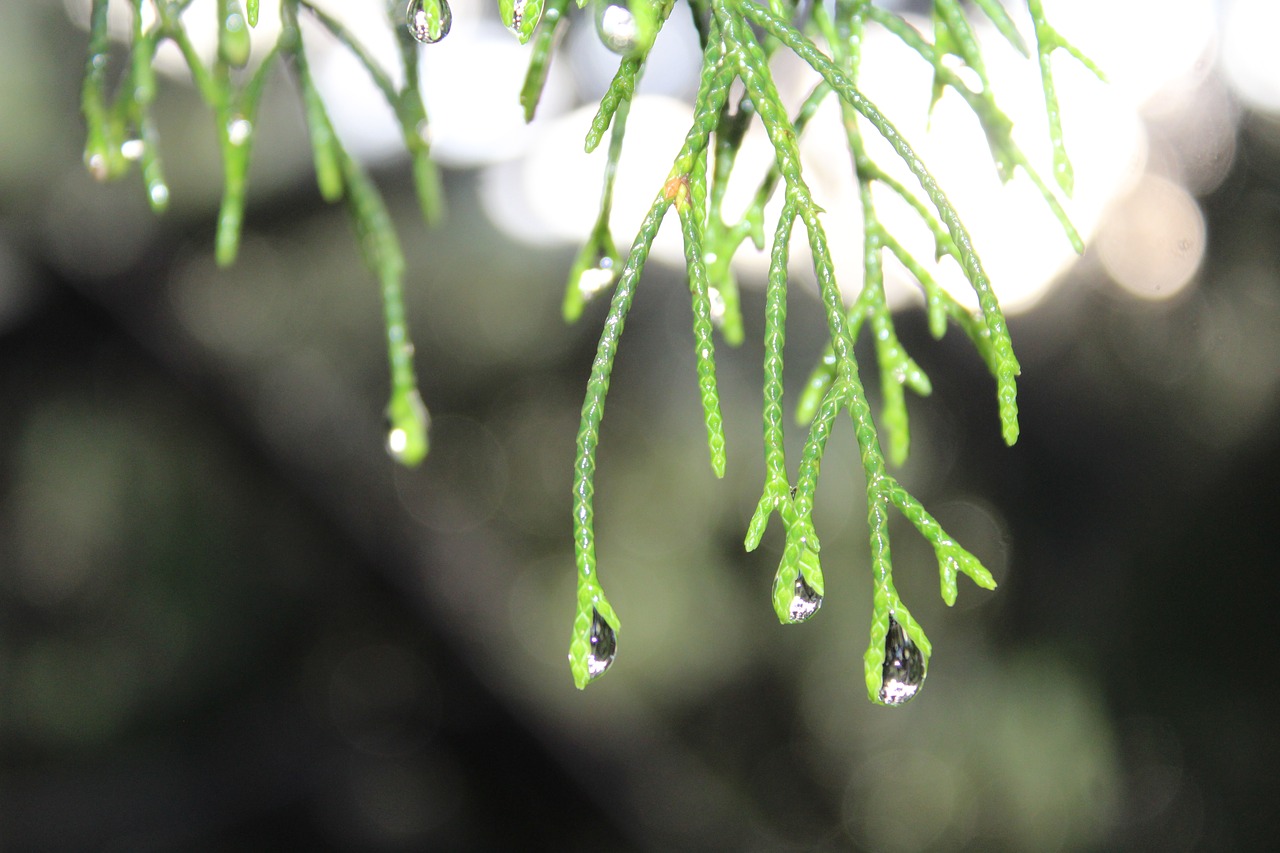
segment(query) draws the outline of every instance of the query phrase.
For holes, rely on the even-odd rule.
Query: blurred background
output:
[[[893,528],[897,585],[936,646],[926,690],[904,709],[871,706],[861,680],[870,600],[864,500],[851,429],[842,423],[829,450],[816,508],[829,594],[821,614],[803,627],[779,627],[768,600],[782,537],[775,524],[755,554],[740,543],[760,488],[761,259],[742,260],[747,344],[719,352],[730,474],[717,482],[706,463],[682,267],[649,265],[622,343],[601,444],[596,513],[601,574],[623,623],[616,667],[584,693],[574,690],[565,659],[573,604],[569,481],[578,412],[604,305],[567,328],[559,316],[565,273],[594,216],[601,162],[579,153],[586,122],[615,65],[586,17],[574,17],[538,120],[526,129],[515,105],[526,57],[487,4],[454,2],[453,34],[428,50],[424,83],[450,208],[445,224],[425,230],[387,116],[347,56],[307,30],[339,132],[385,190],[410,263],[406,291],[424,396],[433,414],[431,455],[418,471],[398,470],[382,451],[387,383],[379,298],[342,209],[320,203],[293,81],[273,75],[259,120],[241,260],[223,271],[211,259],[220,176],[211,116],[179,70],[163,81],[156,110],[173,199],[162,219],[149,213],[139,177],[99,186],[84,171],[78,102],[87,1],[0,4],[0,790],[0,850],[819,850],[912,851],[1269,850],[1279,846],[1275,523],[1280,506],[1280,71],[1271,40],[1280,20],[1274,0],[1134,0],[1045,3],[1052,21],[1109,72],[1107,86],[1061,55],[1055,61],[1078,189],[1069,209],[1090,245],[1078,258],[1022,179],[1000,188],[972,122],[946,98],[926,129],[929,79],[874,33],[867,43],[866,90],[913,136],[968,221],[1007,306],[1021,364],[1022,439],[1010,450],[999,439],[992,380],[960,333],[930,340],[916,299],[904,295],[894,321],[936,391],[910,403],[914,447],[900,478],[999,579],[994,594],[963,584],[955,609],[940,603],[933,554],[905,523]],[[695,37],[678,9],[632,115],[615,231],[624,246],[687,126]],[[813,285],[798,262],[790,309],[788,393],[793,401],[825,339]],[[846,224],[847,162],[817,146],[808,151],[836,235],[848,232],[846,286],[857,287],[857,223]],[[1024,61],[1007,85],[1028,153],[1049,172],[1035,68]],[[361,23],[375,51],[391,44],[376,1],[326,4]],[[1007,60],[987,31],[993,74]]]

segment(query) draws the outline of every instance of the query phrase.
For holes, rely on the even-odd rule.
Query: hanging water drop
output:
[[[925,676],[925,667],[923,654],[890,613],[888,630],[885,641],[885,654],[882,672],[882,681],[879,698],[886,705],[903,705],[914,697],[920,688]]]
[[[406,12],[406,23],[410,32],[417,41],[426,44],[437,43],[449,34],[452,21],[452,12],[447,0],[410,0]]]
[[[597,32],[603,44],[612,52],[625,56],[635,51],[639,44],[639,26],[633,13],[625,2],[602,2],[597,5],[595,19]]]
[[[107,180],[110,176],[110,170],[107,159],[101,152],[95,152],[90,154],[86,158],[86,165],[92,177],[96,180],[101,182]]]
[[[225,13],[218,41],[219,56],[222,61],[235,68],[243,68],[248,63],[251,47],[251,40],[249,31],[239,0],[232,0],[225,5]]]
[[[718,328],[723,328],[727,307],[726,301],[722,292],[719,287],[711,286],[708,291],[708,297],[710,308],[710,318],[713,324]]]
[[[386,438],[386,450],[395,461],[408,467],[417,466],[426,456],[429,448],[428,433],[430,417],[418,391],[414,389],[394,394],[388,408],[388,430]]]
[[[615,630],[601,617],[598,611],[593,610],[593,618],[589,639],[591,647],[587,659],[587,670],[589,678],[593,680],[603,674],[613,663],[616,653],[617,642]]]
[[[822,605],[823,597],[819,594],[806,582],[802,573],[798,573],[794,588],[794,594],[789,605],[788,613],[792,622],[801,622],[805,621],[815,614]]]
[[[230,121],[227,126],[227,134],[229,143],[234,146],[240,146],[247,142],[253,130],[252,122],[242,116],[237,116]]]
[[[136,161],[141,158],[144,151],[144,142],[140,139],[135,138],[126,140],[120,144],[120,148],[121,156],[125,159],[131,161]]]
[[[577,287],[584,301],[590,301],[594,296],[614,282],[617,272],[613,259],[607,255],[602,255],[595,266],[583,270],[578,279]]]

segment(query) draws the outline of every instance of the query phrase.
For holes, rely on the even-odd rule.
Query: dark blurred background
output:
[[[569,328],[559,318],[562,281],[577,246],[512,239],[483,202],[511,173],[467,163],[445,172],[450,217],[437,229],[421,227],[404,162],[369,155],[409,255],[407,292],[424,396],[433,414],[432,454],[418,471],[398,470],[382,451],[386,377],[377,287],[361,262],[343,210],[319,202],[293,85],[277,74],[263,103],[241,260],[223,271],[211,259],[219,176],[210,115],[184,82],[165,82],[157,109],[174,204],[162,219],[150,215],[138,177],[99,186],[82,169],[78,90],[86,37],[61,2],[0,4],[0,850],[854,850],[883,851],[1268,850],[1280,846],[1276,525],[1280,495],[1280,77],[1253,80],[1223,63],[1271,11],[1267,3],[1135,3],[1128,15],[1209,28],[1187,72],[1140,112],[1144,152],[1100,211],[1089,251],[1010,322],[1021,363],[1022,440],[1011,450],[999,442],[992,382],[961,334],[932,342],[916,307],[895,316],[902,339],[933,380],[933,397],[911,400],[914,451],[900,478],[998,577],[994,594],[963,584],[956,608],[941,605],[931,550],[903,523],[893,529],[898,586],[936,645],[926,691],[893,711],[866,702],[861,669],[869,607],[865,512],[851,429],[842,424],[828,453],[817,509],[829,595],[820,616],[803,628],[779,627],[767,599],[781,539],[775,525],[758,553],[743,554],[741,536],[760,489],[759,370],[762,296],[750,271],[743,275],[748,344],[720,354],[731,470],[717,482],[706,463],[681,270],[655,263],[647,270],[618,361],[601,448],[597,511],[601,573],[624,623],[616,668],[585,692],[574,691],[565,660],[573,600],[568,484],[578,409],[604,306]],[[797,390],[822,347],[821,317],[814,299],[792,299],[788,382]]]

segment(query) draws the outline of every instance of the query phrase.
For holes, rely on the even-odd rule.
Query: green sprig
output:
[[[865,0],[838,0],[833,6],[773,0],[691,0],[690,8],[702,47],[702,65],[690,128],[623,261],[610,228],[614,187],[632,101],[653,44],[675,4],[669,0],[628,0],[636,35],[611,46],[624,54],[587,133],[585,148],[593,151],[610,131],[599,215],[574,263],[563,302],[566,320],[578,319],[592,291],[614,285],[581,408],[572,482],[576,601],[568,658],[575,685],[582,689],[613,663],[620,622],[599,581],[594,529],[596,459],[609,387],[624,327],[657,233],[673,207],[681,233],[690,299],[697,383],[713,472],[723,477],[727,462],[713,338],[717,327],[727,344],[741,343],[746,330],[732,259],[748,241],[770,255],[764,310],[762,379],[763,487],[744,539],[747,550],[758,547],[775,512],[785,539],[769,598],[780,622],[791,625],[813,617],[827,592],[813,513],[824,459],[842,413],[849,413],[865,486],[873,600],[865,677],[871,701],[898,705],[916,693],[933,649],[894,585],[889,528],[891,514],[901,513],[935,550],[943,601],[954,604],[961,573],[988,590],[996,581],[886,469],[904,462],[911,447],[905,389],[928,396],[932,384],[897,336],[885,292],[884,257],[894,257],[922,289],[930,333],[939,339],[952,321],[964,332],[995,379],[1002,433],[1009,444],[1017,439],[1016,361],[1004,315],[961,217],[907,139],[858,88],[865,25],[882,25],[932,69],[934,102],[949,89],[961,97],[979,120],[1000,178],[1026,174],[1078,250],[1083,245],[1056,194],[1012,138],[1012,122],[997,103],[979,41],[960,0],[933,0],[932,43],[906,20]],[[134,29],[117,93],[108,90],[107,0],[93,0],[81,102],[86,122],[85,164],[99,180],[120,177],[138,160],[152,209],[162,212],[169,198],[151,108],[157,91],[153,60],[162,41],[175,43],[215,121],[225,177],[214,252],[221,265],[235,260],[242,231],[256,116],[267,78],[281,59],[297,80],[321,194],[328,201],[345,199],[364,258],[380,284],[390,375],[388,450],[401,464],[417,465],[427,453],[429,416],[418,389],[404,303],[405,260],[395,228],[375,183],[341,144],[311,74],[298,15],[308,14],[356,58],[394,113],[412,164],[413,183],[426,223],[444,212],[440,177],[430,151],[427,116],[420,90],[422,48],[400,20],[395,22],[402,83],[398,84],[353,32],[309,0],[281,0],[280,38],[258,58],[249,31],[259,23],[259,0],[216,1],[217,52],[207,65],[195,50],[183,19],[191,0],[155,0],[156,26],[143,28],[143,0],[131,0]],[[849,303],[836,279],[830,235],[807,176],[798,141],[824,102],[836,98],[862,211],[862,285]],[[799,396],[796,415],[807,430],[792,480],[785,448],[783,373],[791,245],[797,225],[803,229],[826,323],[827,349]],[[537,109],[570,0],[499,0],[501,18],[532,51],[519,99],[528,120]],[[1040,0],[1028,0],[1058,187],[1069,196],[1073,184],[1050,59],[1061,48],[1100,76],[1099,69],[1045,20]],[[881,221],[877,206],[881,192],[901,198],[934,238],[934,263],[955,260],[977,297],[978,311],[965,309]],[[729,185],[742,179],[737,156],[758,120],[774,156],[742,212],[726,212]],[[772,56],[788,50],[817,75],[797,108],[787,107],[773,78]],[[873,414],[853,345],[865,327],[872,340],[880,384],[880,409]],[[920,187],[909,188],[866,152],[862,135],[881,135]],[[1028,47],[999,0],[975,0],[1006,41],[1027,57]],[[779,195],[782,209],[767,241],[766,212]],[[974,89],[956,73],[955,59],[973,71],[979,85]],[[445,31],[443,6],[434,10],[439,38]]]

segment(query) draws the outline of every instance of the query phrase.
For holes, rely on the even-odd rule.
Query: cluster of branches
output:
[[[823,456],[836,420],[847,411],[853,426],[866,485],[874,607],[864,673],[871,700],[889,705],[909,701],[924,679],[932,646],[893,584],[888,524],[892,510],[902,513],[937,552],[944,601],[954,603],[961,572],[989,590],[996,582],[976,558],[951,538],[887,469],[906,460],[910,442],[904,389],[928,395],[930,381],[898,340],[885,296],[882,265],[886,252],[905,266],[923,291],[930,331],[939,339],[953,322],[966,334],[993,375],[1003,436],[1010,445],[1017,439],[1016,360],[1003,313],[961,218],[910,144],[857,86],[864,30],[877,25],[898,38],[932,68],[934,102],[948,89],[964,99],[981,124],[1002,180],[1020,170],[1033,181],[1077,248],[1082,246],[1057,197],[1012,138],[1012,122],[997,104],[973,27],[958,0],[933,0],[932,37],[869,0],[837,0],[831,4],[767,0],[688,0],[702,46],[702,66],[691,127],[624,260],[609,227],[614,182],[632,100],[652,47],[674,8],[674,0],[592,0],[600,40],[622,57],[585,140],[591,151],[610,135],[599,216],[570,274],[564,302],[565,318],[576,320],[588,299],[612,286],[612,297],[584,399],[573,478],[573,517],[578,602],[568,654],[575,683],[582,688],[613,663],[620,623],[600,584],[595,549],[593,498],[597,450],[610,378],[626,319],[654,239],[673,208],[683,237],[692,309],[697,375],[713,472],[722,477],[727,464],[715,364],[715,333],[732,345],[744,338],[740,302],[730,261],[748,242],[770,254],[765,310],[763,380],[764,486],[746,535],[746,549],[756,549],[773,514],[778,513],[787,535],[771,598],[782,623],[804,622],[819,609],[825,589],[812,510]],[[310,135],[319,191],[327,201],[346,200],[366,261],[381,284],[391,378],[388,449],[399,462],[414,466],[426,455],[428,417],[417,387],[402,298],[405,259],[377,187],[336,136],[311,74],[299,18],[307,15],[355,56],[388,102],[401,128],[424,218],[432,223],[442,211],[438,173],[429,153],[418,66],[422,47],[447,36],[453,19],[446,0],[399,0],[390,9],[402,66],[399,86],[349,29],[310,0],[279,0],[280,35],[252,67],[250,29],[258,25],[258,0],[217,0],[217,52],[207,64],[198,54],[183,18],[192,0],[129,0],[134,28],[117,86],[109,87],[108,0],[93,0],[82,104],[87,126],[85,165],[99,180],[120,177],[138,160],[151,206],[160,214],[169,201],[153,115],[156,49],[166,40],[176,44],[215,120],[225,180],[215,242],[217,262],[230,265],[238,252],[256,114],[266,79],[275,67],[287,66],[298,86]],[[802,167],[798,142],[820,105],[835,99],[863,213],[863,286],[850,305],[842,297],[821,215]],[[798,401],[797,416],[809,432],[793,476],[784,450],[783,369],[790,247],[797,224],[807,240],[825,314],[830,343]],[[1038,59],[1059,190],[1070,194],[1073,177],[1063,140],[1050,58],[1060,48],[1098,71],[1045,20],[1040,0],[1026,0],[1035,42],[1030,49],[999,0],[977,0],[976,5],[1014,49]],[[570,18],[569,0],[498,0],[500,18],[523,44],[532,41],[531,63],[519,98],[532,120],[561,31]],[[903,199],[934,236],[936,262],[957,262],[977,297],[978,310],[968,310],[880,223],[875,188]],[[746,210],[727,217],[724,200],[747,129],[759,120],[775,155]],[[778,50],[790,51],[813,71],[811,89],[798,104],[786,105],[774,82],[769,59]],[[854,342],[865,326],[874,341],[882,401],[876,424],[855,358]],[[866,153],[865,133],[883,136],[919,187],[907,186]],[[781,210],[767,237],[765,207],[780,195]],[[956,65],[970,68],[979,85],[966,84]]]
[[[889,472],[879,435],[886,434],[889,461],[899,465],[908,457],[909,435],[904,389],[930,394],[929,379],[899,343],[885,296],[882,263],[886,251],[902,263],[923,289],[931,334],[940,339],[951,321],[965,331],[995,379],[1002,434],[1010,445],[1018,438],[1016,380],[1019,370],[1004,316],[962,220],[911,145],[856,85],[864,28],[878,24],[899,38],[933,68],[935,102],[947,88],[959,94],[978,117],[1003,180],[1020,168],[1036,185],[1078,250],[1083,246],[1056,196],[1012,138],[1012,123],[996,103],[973,29],[957,0],[935,0],[932,42],[906,20],[865,0],[837,0],[833,6],[740,0],[689,0],[704,50],[692,126],[620,269],[582,407],[572,487],[578,606],[568,656],[579,688],[607,670],[616,652],[619,621],[598,577],[593,520],[595,460],[611,373],[623,328],[651,246],[666,215],[674,207],[682,232],[692,305],[696,365],[711,463],[717,477],[725,472],[725,447],[715,368],[713,329],[718,324],[729,344],[743,338],[738,293],[728,262],[748,240],[765,250],[765,204],[780,193],[783,207],[773,228],[765,312],[763,382],[764,488],[744,541],[748,551],[759,545],[770,517],[777,512],[787,535],[771,598],[782,623],[801,623],[818,611],[825,587],[812,511],[823,456],[835,422],[843,411],[851,417],[865,479],[874,593],[870,642],[864,659],[867,690],[872,701],[897,705],[913,697],[924,678],[932,647],[894,587],[888,522],[893,509],[905,516],[936,551],[945,603],[954,604],[961,572],[983,588],[993,589],[996,581]],[[842,297],[821,215],[802,168],[797,138],[827,98],[836,98],[864,217],[864,284],[851,306]],[[800,399],[797,416],[809,430],[793,479],[784,451],[783,369],[790,244],[797,223],[806,237],[827,321],[829,346]],[[580,314],[582,302],[619,263],[608,228],[611,188],[631,100],[651,42],[640,41],[623,59],[586,138],[589,151],[613,128],[600,218],[574,269],[565,302],[567,317]],[[905,201],[934,235],[936,262],[948,257],[959,264],[978,299],[978,311],[967,310],[879,223],[873,189],[877,184]],[[735,220],[726,220],[722,202],[746,129],[759,119],[773,148],[774,162],[747,209]],[[1062,47],[1094,68],[1046,22],[1038,0],[1029,0],[1060,189],[1070,194],[1073,176],[1062,139],[1049,57]],[[798,106],[789,111],[772,79],[770,56],[779,49],[790,51],[813,70],[812,88]],[[865,325],[873,337],[883,400],[877,428],[855,358],[854,341]],[[880,134],[918,181],[917,193],[867,156],[863,133]],[[985,0],[977,4],[1005,38],[1026,56],[1029,49],[1001,4]],[[536,81],[553,34],[548,28],[540,38],[529,79]],[[976,73],[981,87],[969,87],[948,59],[953,56]],[[673,10],[671,2],[656,5],[655,32]]]

